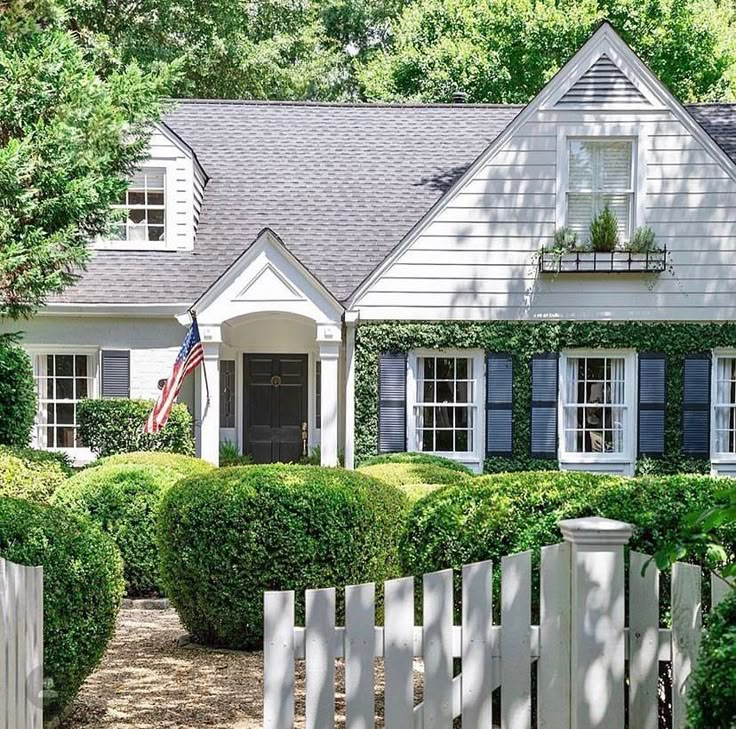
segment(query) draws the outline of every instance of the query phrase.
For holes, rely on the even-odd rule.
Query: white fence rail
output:
[[[0,729],[42,729],[43,640],[43,571],[41,567],[29,567],[18,565],[0,558]]]
[[[539,626],[531,625],[532,576],[530,551],[506,557],[501,561],[501,624],[493,625],[492,582],[494,565],[486,561],[463,567],[461,625],[453,625],[453,572],[448,570],[423,575],[422,627],[414,624],[414,581],[411,577],[387,581],[384,586],[384,627],[375,626],[375,585],[367,584],[345,588],[345,627],[335,625],[335,589],[307,590],[305,627],[294,627],[295,597],[293,592],[265,593],[264,686],[264,729],[292,729],[295,721],[295,662],[306,661],[306,729],[326,729],[335,725],[335,659],[345,660],[345,729],[369,729],[375,726],[375,658],[384,659],[384,726],[388,729],[452,729],[453,719],[462,716],[463,729],[486,729],[499,724],[504,729],[532,729],[532,664],[536,664],[536,728],[541,729],[625,729],[625,686],[628,680],[628,726],[632,729],[658,729],[659,663],[671,661],[673,729],[684,729],[687,683],[697,656],[701,623],[700,568],[678,563],[672,573],[672,629],[659,628],[659,575],[652,564],[642,576],[642,567],[649,557],[631,551],[629,577],[629,626],[625,625],[624,547],[632,533],[629,525],[604,519],[591,518],[560,522],[565,542],[541,549]],[[415,659],[423,659],[423,701],[415,705],[414,692]],[[714,578],[711,598],[715,605],[726,595],[726,585]],[[494,715],[492,692],[500,686],[500,716]],[[453,676],[453,662],[461,658],[461,674]]]

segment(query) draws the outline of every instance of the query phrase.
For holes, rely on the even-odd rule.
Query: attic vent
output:
[[[617,66],[604,53],[578,80],[562,98],[557,102],[557,106],[584,105],[639,105],[643,103],[649,103],[643,95]]]

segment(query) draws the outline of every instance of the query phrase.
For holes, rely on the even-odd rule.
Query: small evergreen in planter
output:
[[[595,252],[611,252],[617,249],[619,243],[618,226],[617,218],[607,205],[603,209],[592,221],[590,225],[590,247]]]
[[[641,254],[651,253],[659,251],[656,241],[656,237],[654,231],[649,227],[641,227],[636,229],[629,242],[626,249],[632,253]]]

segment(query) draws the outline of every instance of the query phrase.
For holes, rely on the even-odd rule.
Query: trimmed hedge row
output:
[[[90,464],[89,468],[94,468],[105,466],[127,464],[137,464],[166,469],[174,473],[180,478],[202,475],[211,471],[214,467],[207,461],[193,456],[176,453],[156,451],[137,451],[122,453],[100,458]]]
[[[466,466],[453,459],[431,454],[419,452],[399,452],[369,457],[362,460],[359,464],[360,468],[381,464],[405,463],[420,464],[427,464],[442,467],[454,471],[458,471],[471,476],[475,474]]]
[[[430,462],[408,461],[406,462],[389,462],[377,463],[373,465],[361,466],[358,471],[397,488],[404,492],[412,503],[445,485],[465,483],[473,477],[463,471],[449,469]]]
[[[304,620],[304,589],[386,580],[398,575],[398,543],[408,503],[401,491],[360,473],[314,466],[270,465],[218,469],[212,473],[178,482],[163,498],[158,527],[163,579],[167,593],[189,632],[201,643],[236,648],[261,647],[263,627],[263,592],[267,590],[296,590],[297,621]]]
[[[25,499],[37,503],[46,503],[55,491],[73,472],[63,454],[22,447],[0,446],[0,496]]]
[[[44,714],[47,721],[61,713],[75,695],[83,682],[102,658],[113,632],[123,590],[122,565],[118,551],[112,541],[88,522],[50,507],[35,505],[26,501],[0,497],[0,556],[15,563],[44,568],[44,676],[47,682]]]

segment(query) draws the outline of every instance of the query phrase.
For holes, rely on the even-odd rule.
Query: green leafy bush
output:
[[[101,466],[133,464],[149,465],[174,472],[180,478],[201,475],[210,471],[214,468],[209,462],[197,457],[175,453],[156,451],[137,451],[118,454],[101,458],[91,463],[88,468],[96,468]]]
[[[396,489],[360,473],[333,468],[293,465],[273,465],[219,469],[203,477],[184,480],[172,488],[163,499],[158,528],[164,585],[167,593],[189,632],[201,643],[239,648],[261,646],[264,590],[296,590],[298,621],[304,618],[304,589],[381,581],[398,575],[398,543],[408,500]]]
[[[470,475],[474,475],[472,471],[466,466],[456,460],[436,455],[418,452],[401,452],[374,456],[363,459],[360,463],[360,467],[389,463],[416,463],[433,465],[460,472]]]
[[[698,662],[692,677],[688,694],[688,729],[733,729],[736,719],[736,590],[732,590],[730,594],[710,615],[706,623],[706,630],[701,643]]]
[[[44,677],[51,685],[46,697],[45,720],[58,715],[76,694],[83,682],[100,661],[112,635],[123,590],[122,565],[119,554],[112,541],[88,522],[53,508],[31,504],[25,501],[0,497],[0,556],[13,562],[31,566],[42,565],[44,570]]]
[[[22,447],[0,446],[0,496],[25,499],[37,503],[46,503],[54,492],[73,472],[63,454]]]
[[[127,594],[132,597],[161,593],[159,554],[155,538],[156,519],[163,494],[182,477],[180,472],[142,463],[120,463],[86,469],[68,480],[58,488],[52,499],[53,505],[89,519],[113,539],[122,554]]]
[[[395,463],[380,463],[359,467],[359,471],[390,485],[400,489],[413,502],[444,485],[463,483],[472,478],[466,473],[430,463],[415,462]]]
[[[101,457],[134,451],[162,451],[190,455],[194,454],[193,420],[186,405],[182,403],[174,404],[167,425],[157,434],[144,434],[141,429],[154,405],[153,401],[120,399],[82,400],[77,407],[80,437],[84,445]]]
[[[630,252],[641,254],[653,252],[659,250],[656,241],[656,235],[651,227],[638,227],[634,232],[627,247]]]
[[[24,349],[11,341],[8,337],[0,337],[0,445],[27,446],[36,414],[37,401],[31,361]]]

